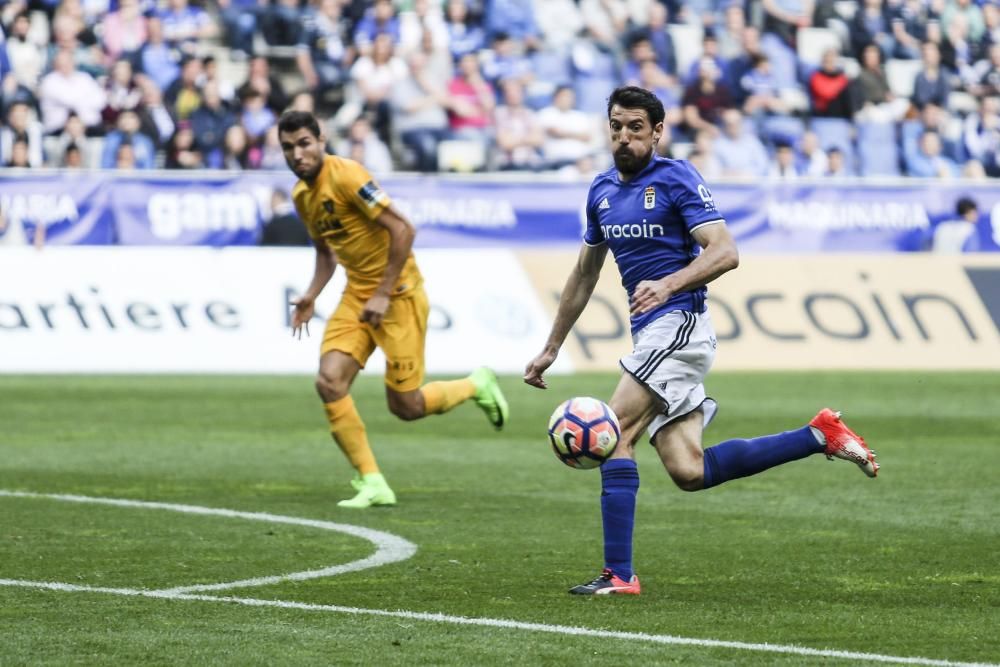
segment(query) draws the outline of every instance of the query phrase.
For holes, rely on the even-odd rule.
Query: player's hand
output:
[[[303,296],[292,300],[289,304],[293,307],[291,324],[293,338],[297,335],[300,340],[303,328],[309,337],[309,322],[312,318],[314,314],[314,299]]]
[[[374,328],[379,327],[389,306],[389,296],[377,293],[368,299],[360,316],[360,320],[369,324]]]
[[[526,367],[524,378],[524,382],[532,386],[542,389],[547,389],[547,385],[542,376],[545,371],[550,367],[555,360],[557,355],[557,351],[553,351],[545,350],[534,358]]]
[[[633,293],[630,305],[630,314],[634,316],[640,314],[645,313],[666,302],[672,295],[672,291],[660,281],[641,281],[636,287]]]

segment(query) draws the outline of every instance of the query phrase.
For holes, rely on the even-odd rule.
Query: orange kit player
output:
[[[396,504],[396,498],[377,465],[367,438],[365,426],[349,393],[355,377],[378,345],[386,357],[385,386],[389,410],[404,421],[446,412],[472,398],[498,430],[508,418],[508,406],[492,371],[481,367],[464,379],[424,383],[424,350],[429,307],[421,275],[411,249],[416,231],[360,163],[325,153],[326,140],[315,117],[307,112],[287,111],[278,119],[279,139],[287,165],[300,178],[293,191],[294,204],[316,246],[315,267],[311,282],[304,295],[292,301],[292,330],[300,335],[314,314],[314,302],[332,276],[338,262],[347,272],[347,285],[339,305],[327,323],[322,342],[316,388],[325,405],[332,435],[357,473],[351,483],[357,495],[338,503],[342,507],[361,508]]]

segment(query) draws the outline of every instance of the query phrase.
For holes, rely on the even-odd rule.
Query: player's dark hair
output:
[[[290,110],[285,112],[279,117],[278,126],[279,133],[293,133],[303,128],[308,129],[314,137],[319,138],[321,133],[318,121],[312,113],[303,111]]]
[[[978,207],[975,201],[969,197],[963,195],[956,203],[956,211],[958,215],[963,216],[971,210],[978,209]]]
[[[626,109],[644,109],[652,126],[655,126],[663,121],[665,117],[665,111],[662,103],[655,94],[648,90],[635,86],[623,86],[615,89],[608,100],[607,113],[610,120],[612,107],[616,105]]]

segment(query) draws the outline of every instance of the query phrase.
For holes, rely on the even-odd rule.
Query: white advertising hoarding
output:
[[[311,248],[201,248],[51,247],[39,251],[29,248],[7,248],[0,255],[0,373],[314,373],[326,316],[332,312],[345,285],[341,268],[316,304],[319,318],[312,322],[310,338],[293,339],[288,324],[288,300],[309,284],[315,255]],[[426,356],[428,373],[459,374],[485,364],[500,372],[519,373],[542,345],[551,322],[513,252],[490,250],[426,250],[416,253],[431,304]],[[385,359],[376,351],[365,371],[382,373]],[[570,371],[569,361],[561,359],[552,371]]]

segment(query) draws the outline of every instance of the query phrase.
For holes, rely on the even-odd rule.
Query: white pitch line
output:
[[[504,619],[476,618],[433,613],[373,609],[275,600],[126,589],[93,587],[63,583],[0,579],[0,585],[68,592],[89,592],[184,601],[221,602],[253,607],[268,607],[300,611],[340,613],[353,615],[383,617],[470,626],[489,627],[604,639],[612,639],[668,645],[677,645],[813,657],[938,667],[1000,667],[992,663],[962,662],[918,657],[900,656],[827,649],[818,649],[789,645],[692,638],[669,635],[660,635],[524,622]]]
[[[413,556],[417,550],[416,545],[393,534],[353,525],[264,513],[258,513],[180,504],[62,494],[50,494],[16,491],[0,490],[0,496],[23,498],[49,499],[69,502],[170,511],[188,514],[225,517],[302,526],[342,533],[361,538],[373,543],[376,547],[375,553],[363,559],[313,570],[246,579],[237,581],[174,587],[160,591],[150,591],[173,594],[206,591],[215,591],[243,587],[270,585],[287,581],[298,581],[329,576],[376,567],[405,560]]]

